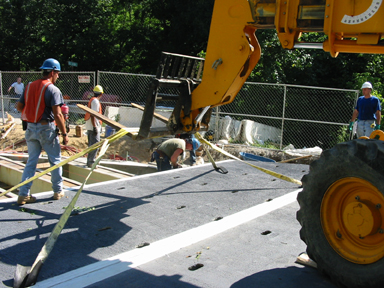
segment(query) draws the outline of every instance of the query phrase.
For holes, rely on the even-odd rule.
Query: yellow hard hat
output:
[[[104,93],[102,86],[98,85],[96,85],[93,90],[94,93],[100,94]]]

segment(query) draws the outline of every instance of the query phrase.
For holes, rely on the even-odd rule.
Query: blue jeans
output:
[[[375,129],[370,126],[373,124],[375,124],[375,120],[358,120],[356,133],[358,138],[364,136],[365,136],[369,137],[370,135],[374,130]]]
[[[96,133],[92,130],[87,130],[88,140],[88,147],[89,147],[98,142],[100,142],[100,133]],[[92,166],[95,161],[96,155],[99,149],[95,149],[95,150],[89,152],[87,158],[87,166]]]
[[[161,157],[157,151],[153,152],[151,161],[156,160],[157,168],[158,171],[162,171],[171,170],[172,168],[169,157],[166,155],[163,156],[165,157]]]
[[[9,99],[8,106],[8,111],[11,112],[15,112],[17,103],[19,100],[21,96],[21,94],[16,94],[16,95]]]
[[[58,135],[57,137],[55,122],[44,125],[37,123],[29,123],[25,135],[27,143],[29,157],[22,176],[22,182],[34,176],[36,171],[36,168],[42,148],[47,153],[49,162],[51,166],[58,164],[61,160],[61,150]],[[59,167],[51,172],[51,176],[52,188],[54,192],[58,192],[62,191],[62,167]],[[33,181],[20,187],[19,196],[26,196],[30,195],[30,189]]]
[[[195,150],[190,150],[190,152],[191,164],[195,164],[196,162],[196,157]]]

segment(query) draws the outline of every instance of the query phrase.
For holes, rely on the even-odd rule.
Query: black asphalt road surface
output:
[[[49,257],[42,267],[35,287],[231,287],[235,288],[250,287],[320,287],[335,287],[315,269],[295,263],[296,257],[307,248],[299,237],[300,226],[295,217],[299,207],[295,199],[300,187],[296,184],[280,180],[240,162],[229,160],[217,164],[229,170],[228,174],[222,174],[214,170],[210,164],[151,174],[86,186],[75,205],[77,209],[68,220]],[[1,232],[0,237],[0,273],[3,285],[12,286],[16,264],[31,266],[64,210],[77,191],[68,190],[65,197],[58,201],[51,200],[52,193],[41,193],[36,203],[19,206],[10,200],[2,201],[0,211]],[[254,162],[260,166],[299,180],[308,172],[310,166],[297,164]]]

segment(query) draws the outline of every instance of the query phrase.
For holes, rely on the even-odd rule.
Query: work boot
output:
[[[54,192],[53,200],[60,200],[64,195],[65,197],[64,191],[59,191],[61,192]]]
[[[89,168],[93,168],[92,167],[94,163],[95,162],[91,163],[87,163],[87,167]],[[95,169],[98,168],[98,165],[96,165]]]
[[[36,198],[30,195],[26,196],[18,196],[18,200],[17,201],[18,205],[23,205],[28,203],[32,203],[36,202]]]

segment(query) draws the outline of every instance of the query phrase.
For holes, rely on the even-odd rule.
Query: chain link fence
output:
[[[103,87],[105,94],[102,96],[101,101],[104,113],[108,117],[114,120],[118,119],[120,123],[128,127],[139,127],[142,119],[143,112],[136,108],[132,108],[131,103],[135,103],[144,107],[146,100],[149,86],[155,76],[153,75],[138,74],[98,71],[98,83]],[[168,100],[158,102],[155,112],[166,117],[170,117],[171,114],[176,103],[177,102]],[[178,90],[174,88],[160,88],[159,90],[158,99],[165,95],[178,95]],[[153,119],[152,127],[164,127],[164,123],[156,119]]]
[[[297,149],[317,146],[323,149],[331,148],[337,143],[349,140],[350,135],[346,128],[351,118],[358,95],[358,90],[337,89],[279,84],[251,83],[247,82],[232,103],[217,108],[214,114],[216,119],[214,132],[216,140],[225,139],[233,143],[246,143],[252,145],[280,149],[291,144]]]
[[[75,72],[60,72],[59,78],[55,84],[61,91],[63,95],[65,103],[73,108],[78,103],[87,103],[87,100],[83,101],[84,95],[88,95],[95,85],[96,78],[95,77],[96,73],[92,71],[77,71]],[[18,113],[15,108],[16,103],[19,97],[13,88],[9,90],[12,84],[17,81],[17,78],[20,77],[24,87],[29,83],[41,78],[41,71],[34,71],[30,72],[22,71],[2,71],[0,74],[0,85],[1,101],[0,103],[3,116],[5,112],[12,113]],[[76,123],[80,116],[76,114],[70,115],[70,122]]]
[[[323,149],[331,148],[337,143],[349,140],[350,135],[346,128],[351,117],[358,95],[358,90],[349,90],[279,84],[253,83],[246,82],[234,101],[230,104],[214,108],[211,119],[209,131],[206,135],[211,135],[210,139],[219,140],[226,140],[230,143],[239,143],[269,148],[281,149],[291,144],[297,149],[317,146]],[[131,102],[144,106],[148,88],[154,75],[149,75],[101,71],[93,72],[77,72],[61,72],[56,84],[62,92],[66,103],[69,107],[70,123],[78,125],[84,124],[84,112],[75,105],[79,103],[86,105],[89,100],[93,87],[97,84],[101,85],[105,91],[101,101],[104,114],[114,120],[118,120],[122,124],[129,127],[140,127],[142,111],[131,107]],[[0,72],[1,109],[12,113],[17,99],[13,88],[9,94],[8,89],[12,83],[16,82],[17,77],[21,77],[24,85],[41,77],[41,72],[4,72]],[[168,100],[157,103],[156,112],[164,116],[169,117],[176,102]],[[167,88],[160,88],[158,97],[178,95],[177,89]],[[165,126],[154,118],[153,127]]]

